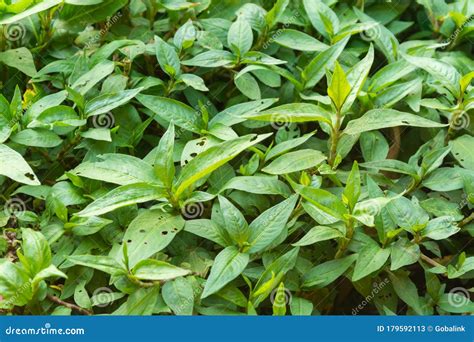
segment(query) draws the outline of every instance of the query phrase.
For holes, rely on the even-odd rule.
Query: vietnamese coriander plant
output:
[[[474,110],[474,3],[469,0],[366,1],[310,0],[245,1],[179,0],[0,0],[0,313],[4,315],[310,315],[364,314],[391,315],[474,314],[474,144],[472,114]]]

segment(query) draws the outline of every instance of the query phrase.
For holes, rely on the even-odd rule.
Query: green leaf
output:
[[[135,157],[123,154],[113,153],[96,156],[96,161],[88,161],[80,164],[70,172],[78,176],[107,182],[120,185],[126,185],[138,183],[151,183],[160,184],[154,175],[153,168],[147,163]]]
[[[291,194],[289,187],[283,182],[279,180],[273,176],[239,176],[230,179],[220,190],[220,192],[230,189],[234,189],[251,193],[255,194],[259,194],[280,195],[287,197]]]
[[[180,62],[179,57],[175,49],[164,41],[159,37],[155,35],[155,50],[157,59],[162,70],[166,73],[172,78],[180,75],[181,71],[180,66]]]
[[[211,50],[202,53],[190,59],[181,62],[181,64],[189,66],[194,66],[212,68],[226,66],[233,64],[235,62],[235,58],[233,54],[227,51],[219,50]]]
[[[58,146],[62,143],[62,139],[58,135],[51,131],[43,129],[25,129],[12,136],[11,139],[14,142],[22,145],[46,148],[50,148]]]
[[[344,131],[345,134],[353,135],[368,131],[376,130],[384,128],[400,126],[411,126],[429,128],[444,127],[448,125],[438,123],[416,115],[391,109],[373,109],[365,113],[361,118],[350,121]]]
[[[261,171],[275,175],[286,174],[304,170],[315,167],[324,162],[327,158],[324,154],[319,151],[308,149],[304,149],[296,151],[287,153],[278,157],[274,160]]]
[[[290,1],[288,0],[277,0],[271,9],[266,15],[265,17],[265,21],[268,27],[271,28],[276,25],[276,24],[280,19],[283,15]]]
[[[146,260],[139,261],[132,269],[132,274],[137,278],[141,280],[160,281],[165,281],[170,280],[187,275],[191,272],[190,271],[173,265],[163,261],[150,259]]]
[[[200,77],[196,75],[192,74],[181,74],[178,80],[183,82],[187,85],[197,90],[202,91],[209,91],[209,90],[206,86],[203,79]]]
[[[410,265],[418,261],[420,257],[420,249],[418,245],[404,238],[401,238],[394,243],[391,247],[391,265],[390,270],[393,271],[398,269],[404,266]]]
[[[387,206],[388,211],[394,222],[400,227],[404,229],[413,233],[415,230],[419,230],[425,226],[429,219],[429,215],[418,205],[417,205],[405,197],[399,197],[390,202]]]
[[[137,95],[143,88],[137,88],[139,89],[124,90],[119,92],[100,95],[85,103],[85,112],[87,117],[89,117],[107,113],[116,108],[122,105],[127,103]]]
[[[36,69],[31,52],[25,47],[21,47],[21,48],[9,50],[0,53],[0,62],[6,65],[17,69],[28,76],[33,77],[36,73]]]
[[[129,266],[132,267],[140,261],[148,258],[167,247],[174,238],[178,232],[182,230],[184,226],[184,220],[180,215],[175,216],[157,209],[152,210],[143,210],[130,224],[125,232],[122,240],[124,244],[127,244],[127,248],[129,261]]]
[[[283,46],[294,50],[305,51],[309,51],[311,52],[316,51],[320,52],[325,50],[329,47],[327,45],[319,41],[306,33],[291,29],[282,29],[280,34],[274,37],[275,42]]]
[[[318,54],[304,69],[302,73],[302,77],[305,82],[305,89],[311,88],[315,86],[321,79],[325,75],[326,69],[332,69],[337,59],[342,52],[344,48],[349,40],[349,37],[346,37],[341,40],[335,44],[323,51]]]
[[[74,216],[69,222],[65,224],[65,229],[71,229],[74,235],[83,236],[90,235],[94,234],[99,231],[106,226],[113,222],[113,221],[106,219],[98,217],[93,217],[95,216],[85,218],[81,218]]]
[[[466,134],[455,139],[450,141],[451,151],[452,154],[462,167],[474,171],[474,137]]]
[[[134,204],[141,203],[164,198],[166,194],[163,188],[144,183],[137,183],[133,184],[129,184],[118,187],[97,199],[76,215],[85,217],[90,216],[96,216],[101,215],[119,208]]]
[[[298,196],[294,195],[286,200],[268,209],[257,217],[249,226],[250,231],[249,242],[250,244],[249,253],[256,253],[263,250],[271,244],[281,233],[284,229],[291,214],[296,204]]]
[[[156,286],[151,288],[141,288],[137,290],[130,295],[125,303],[118,309],[111,314],[116,315],[150,315],[152,314],[159,296],[159,287]]]
[[[363,248],[359,251],[358,256],[352,277],[352,281],[357,281],[369,275],[374,272],[379,270],[386,262],[390,255],[390,250],[381,248],[376,244],[370,243]]]
[[[162,182],[166,188],[171,188],[175,173],[174,159],[173,158],[174,146],[175,132],[174,125],[171,123],[167,131],[163,135],[160,140],[158,147],[156,151],[156,155],[154,165],[154,171],[156,175]]]
[[[158,116],[168,122],[172,121],[175,125],[195,133],[200,133],[202,123],[198,114],[193,108],[181,102],[171,99],[163,97],[148,95],[138,95],[137,98],[143,105],[152,111]]]
[[[347,202],[352,213],[356,205],[361,193],[361,179],[357,161],[354,161],[351,171],[347,180],[345,188],[344,187],[343,197]]]
[[[316,286],[320,288],[325,287],[333,282],[343,274],[354,262],[357,258],[357,254],[354,254],[338,259],[328,261],[318,265],[307,272],[303,277],[303,287],[309,287]]]
[[[52,258],[51,254],[51,250],[47,240],[42,233],[33,230],[29,228],[24,228],[22,231],[22,246],[21,253],[22,257],[20,257],[22,264],[29,273],[32,278],[41,271],[49,266],[50,266]]]
[[[334,72],[332,76],[331,83],[327,90],[328,94],[331,99],[337,110],[340,110],[344,104],[347,97],[351,91],[351,86],[348,81],[345,72],[337,61],[335,63]]]
[[[294,246],[305,246],[313,244],[322,241],[343,237],[343,234],[337,229],[325,226],[315,226],[305,235],[297,242],[292,244]]]
[[[338,31],[339,31],[339,20],[335,13],[332,11],[326,3],[320,0],[304,0],[303,2],[304,8],[312,25],[317,30],[326,38],[328,38]]]
[[[205,298],[218,291],[231,281],[238,277],[246,267],[249,261],[249,255],[246,253],[241,253],[235,246],[230,246],[221,251],[216,257],[202,294],[202,298]]]
[[[290,310],[292,315],[295,316],[309,316],[312,314],[314,306],[312,302],[306,299],[298,297],[293,296],[291,301],[290,304]]]
[[[176,315],[193,315],[194,299],[194,294],[193,289],[191,285],[186,278],[181,277],[171,281],[165,283],[162,289],[162,295],[164,301]]]
[[[408,305],[419,315],[423,315],[422,305],[419,297],[417,287],[411,280],[405,272],[399,271],[395,273],[388,273],[393,287],[396,293],[399,297],[402,300]]]
[[[374,50],[372,44],[368,51],[366,56],[358,63],[348,70],[347,75],[347,80],[350,85],[350,91],[342,107],[341,112],[344,113],[349,110],[362,89],[372,66],[374,58]]]
[[[239,74],[234,78],[234,82],[236,86],[244,95],[253,100],[261,99],[261,94],[259,86],[257,80],[249,73],[245,73],[243,74]]]
[[[224,247],[230,245],[222,230],[214,221],[207,219],[198,219],[186,221],[185,228],[184,230],[206,239],[210,240]]]
[[[296,190],[302,197],[322,211],[337,219],[341,220],[345,219],[344,215],[347,214],[347,210],[342,201],[338,197],[326,190],[314,188],[306,186],[297,186]]]
[[[320,121],[331,124],[330,115],[326,110],[316,105],[305,103],[294,103],[292,104],[287,104],[280,106],[261,112],[244,116],[246,118],[252,120],[276,122],[281,124],[283,122],[305,122]]]
[[[16,181],[24,184],[33,185],[40,185],[40,183],[36,176],[34,172],[19,153],[7,146],[0,143],[0,175],[3,175]]]
[[[287,298],[288,294],[286,293],[287,289],[285,287],[283,282],[281,282],[276,291],[274,294],[274,297],[272,303],[273,315],[276,316],[284,316],[286,313]]]
[[[367,168],[386,171],[400,173],[409,175],[415,178],[419,177],[417,169],[413,166],[407,163],[394,159],[388,159],[384,160],[378,160],[360,164],[362,167]]]
[[[294,139],[287,140],[279,143],[268,151],[265,157],[265,161],[267,161],[273,159],[273,158],[285,153],[303,144],[311,138],[315,133],[316,132],[310,132],[298,138]]]
[[[99,4],[83,7],[82,9],[78,10],[77,6],[65,4],[61,12],[60,19],[64,21],[64,25],[71,26],[76,26],[85,25],[107,20],[108,17],[115,16],[117,21],[123,14],[119,10],[127,4],[127,0],[103,0]],[[112,23],[112,18],[107,21]]]
[[[474,310],[474,302],[469,299],[468,296],[469,292],[462,288],[454,288],[451,292],[442,294],[437,303],[437,306],[441,309],[447,312],[460,314],[465,313],[472,313]]]
[[[442,216],[429,221],[425,228],[422,231],[422,236],[435,240],[444,240],[460,231],[460,228],[456,224],[454,220],[451,216]]]
[[[38,284],[43,280],[50,278],[56,278],[58,277],[63,278],[67,278],[67,275],[61,271],[55,266],[52,264],[38,272],[34,277],[31,283],[31,284],[33,288],[37,288]]]
[[[9,6],[17,6],[17,11],[12,11],[17,14],[9,17],[0,21],[0,25],[10,24],[21,20],[34,14],[39,13],[57,5],[63,2],[63,0],[45,0],[39,3],[38,3],[33,6],[28,8],[18,7],[19,6],[24,6],[24,2],[16,2]]]
[[[230,26],[228,33],[227,41],[230,48],[233,50],[234,54],[243,55],[250,50],[253,40],[253,35],[251,27],[247,21],[239,16],[237,20]]]
[[[292,249],[288,252],[277,258],[269,265],[267,266],[265,270],[260,277],[258,281],[252,294],[252,304],[256,307],[270,295],[272,291],[278,284],[285,274],[295,267],[295,266],[299,251],[299,247]]]
[[[268,137],[268,134],[258,135],[259,136],[252,134],[230,140],[211,147],[190,161],[181,171],[174,185],[175,189],[174,194],[177,198],[187,189],[200,179],[206,176],[235,157],[246,149],[254,145]]]
[[[459,86],[461,77],[455,67],[447,63],[437,60],[433,58],[425,57],[419,57],[402,54],[403,58],[415,66],[424,70],[430,74],[436,79],[440,80],[455,96],[459,96],[460,92],[460,88]]]
[[[463,176],[464,174],[468,175],[468,173],[463,169],[455,167],[442,167],[437,169],[432,172],[423,180],[422,185],[427,188],[431,190],[438,191],[451,191],[461,189],[463,188]]]
[[[219,203],[223,218],[226,224],[225,227],[226,230],[234,241],[241,246],[242,246],[244,242],[247,242],[249,237],[250,233],[249,227],[242,213],[228,200],[225,197],[219,196]]]
[[[74,264],[88,267],[93,268],[112,275],[118,275],[126,273],[126,269],[113,258],[101,255],[73,255],[68,257],[68,260]]]
[[[0,259],[0,293],[4,300],[0,301],[0,308],[12,308],[15,306],[23,306],[29,302],[33,295],[30,281],[30,277],[27,272],[25,272],[19,263],[12,263],[11,261],[4,259]],[[20,288],[24,291],[19,291]]]
[[[92,69],[81,76],[69,87],[76,91],[81,95],[84,95],[103,79],[113,72],[115,66],[113,62],[106,60],[95,65]]]

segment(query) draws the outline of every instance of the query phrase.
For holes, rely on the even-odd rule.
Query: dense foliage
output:
[[[474,304],[470,298],[474,288],[474,144],[472,116],[474,109],[473,69],[474,3],[469,0],[368,1],[306,0],[250,1],[172,0],[0,0],[0,77],[2,92],[0,101],[0,309],[3,314],[117,314],[129,315],[176,314],[318,315],[323,314],[473,314]]]

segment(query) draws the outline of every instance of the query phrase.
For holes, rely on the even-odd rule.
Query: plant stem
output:
[[[331,167],[333,168],[337,153],[337,147],[340,136],[340,129],[342,118],[339,110],[337,110],[336,115],[336,121],[333,127],[332,126],[331,140],[330,153],[328,162]]]
[[[444,267],[443,265],[439,263],[422,253],[421,252],[420,258],[429,264],[435,267],[439,267],[440,266]]]
[[[51,301],[62,306],[69,308],[72,310],[76,311],[81,314],[84,315],[90,315],[94,314],[90,311],[80,307],[74,304],[63,301],[57,297],[52,295],[47,295],[47,298]]]
[[[465,218],[459,223],[458,224],[459,227],[462,227],[468,224],[469,223],[473,220],[474,220],[474,213],[472,213],[467,217]]]
[[[352,239],[354,231],[354,222],[352,218],[350,218],[348,222],[346,224],[346,234],[345,238],[341,241],[337,253],[336,251],[335,259],[342,257],[347,249],[348,246]]]

